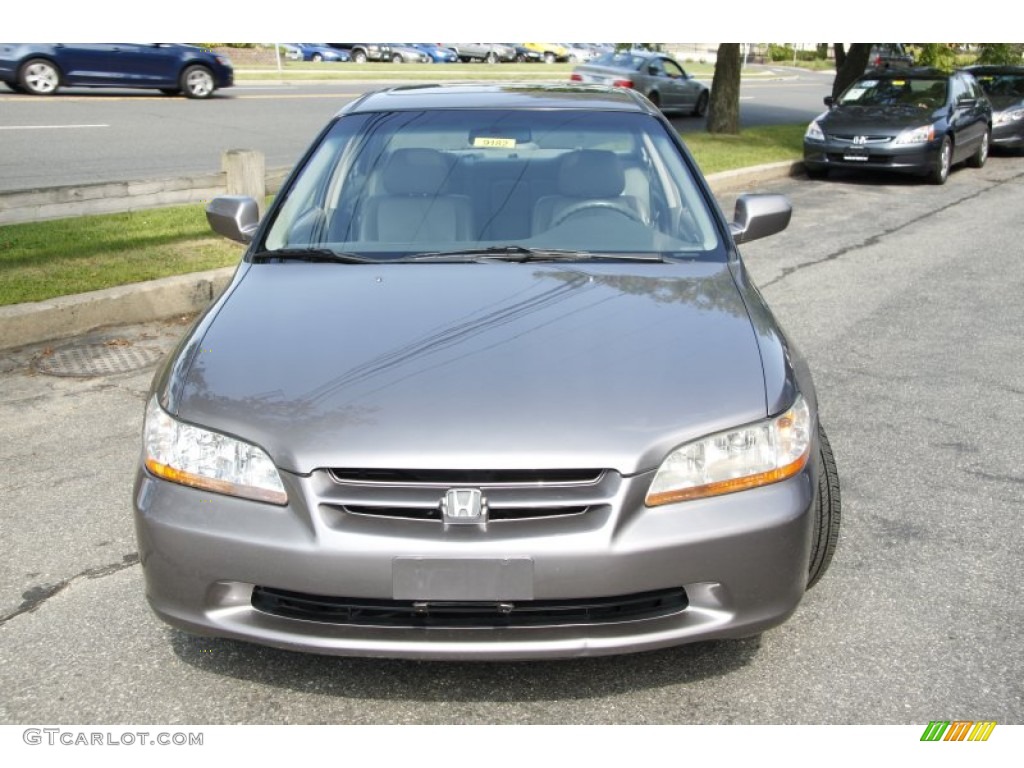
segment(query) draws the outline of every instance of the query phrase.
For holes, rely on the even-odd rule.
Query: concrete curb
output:
[[[107,325],[137,323],[170,318],[203,310],[218,296],[230,280],[235,267],[226,268],[177,276],[43,301],[0,307],[0,350],[74,337]],[[708,182],[716,194],[752,189],[757,184],[798,175],[802,170],[802,162],[775,163],[708,175]]]
[[[235,270],[234,266],[220,269],[172,277],[36,302],[0,307],[0,350],[77,336],[107,325],[145,322],[198,312],[205,308],[222,292]]]

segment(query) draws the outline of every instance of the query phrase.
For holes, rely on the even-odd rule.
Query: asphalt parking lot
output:
[[[983,170],[957,169],[943,188],[901,178],[842,176],[823,182],[792,179],[761,188],[790,195],[796,211],[789,231],[742,248],[747,264],[774,311],[810,362],[843,483],[844,529],[833,567],[788,623],[752,640],[700,644],[633,656],[537,663],[433,663],[318,657],[187,635],[161,624],[146,607],[132,524],[130,497],[145,395],[157,356],[171,348],[187,320],[113,328],[67,342],[19,350],[0,358],[0,463],[0,536],[5,554],[0,569],[0,723],[925,723],[939,718],[1024,723],[1024,569],[1019,511],[1024,507],[1024,361],[1020,340],[1024,281],[1015,240],[1024,203],[1024,157],[993,157]]]

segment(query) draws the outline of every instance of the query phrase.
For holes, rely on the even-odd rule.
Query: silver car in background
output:
[[[148,600],[159,617],[188,631],[325,654],[456,659],[547,658],[641,651],[694,641],[755,635],[786,620],[829,565],[840,531],[839,481],[808,366],[780,328],[745,270],[736,245],[784,230],[792,209],[780,195],[743,195],[728,223],[673,126],[638,93],[619,88],[522,83],[400,87],[361,96],[330,121],[259,222],[255,199],[218,197],[206,209],[215,231],[250,245],[231,283],[158,370],[146,407],[143,446],[134,489],[135,520]]]
[[[600,84],[633,89],[643,94],[656,106],[664,112],[680,112],[698,116],[706,115],[710,94],[709,88],[690,76],[676,60],[661,53],[639,50],[605,53],[586,64],[575,67],[570,76],[572,82],[588,84]]]

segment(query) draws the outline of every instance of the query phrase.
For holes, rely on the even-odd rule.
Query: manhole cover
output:
[[[158,361],[164,353],[158,348],[116,341],[55,350],[45,353],[34,361],[34,368],[42,373],[55,376],[84,377],[102,376],[128,372],[144,368]]]

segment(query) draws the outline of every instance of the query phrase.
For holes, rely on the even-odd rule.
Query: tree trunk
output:
[[[834,54],[837,71],[843,67],[846,58],[845,43],[833,43],[834,50]]]
[[[739,134],[740,129],[739,101],[740,93],[741,61],[740,43],[720,43],[717,52],[717,60],[713,78],[706,126],[709,133]]]
[[[832,90],[833,99],[838,97],[846,87],[858,79],[867,69],[872,43],[852,43],[848,51],[846,51],[843,63],[839,66],[839,55],[837,50],[837,73]]]

